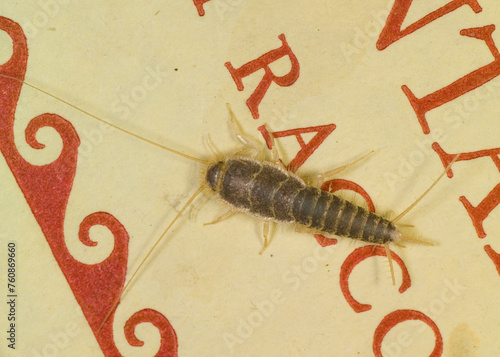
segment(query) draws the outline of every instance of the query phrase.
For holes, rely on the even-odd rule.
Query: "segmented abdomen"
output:
[[[330,193],[308,185],[296,175],[269,162],[263,162],[247,158],[232,158],[224,161],[220,161],[208,168],[206,179],[208,184],[225,202],[238,209],[261,217],[281,222],[295,222],[303,226],[325,233],[362,240],[371,243],[382,244],[392,241],[396,228],[391,222],[361,207],[355,205]]]

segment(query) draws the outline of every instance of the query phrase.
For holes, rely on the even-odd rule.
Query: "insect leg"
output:
[[[238,213],[238,211],[233,209],[230,209],[218,217],[214,220],[210,222],[204,223],[204,225],[211,225],[216,224],[222,221],[231,217],[237,213]]]
[[[270,226],[272,223],[274,228],[274,222],[270,221],[264,221],[263,226],[263,230],[264,244],[259,254],[262,255],[263,253],[271,243],[272,237],[270,239]]]
[[[284,164],[279,155],[279,153],[276,145],[275,144],[274,137],[272,133],[272,131],[269,131],[266,124],[265,123],[266,130],[270,133],[271,149],[272,161],[279,165],[283,168],[286,168]]]
[[[246,147],[236,154],[240,155],[239,154],[252,157],[256,157],[260,151],[259,148],[259,143],[254,139],[245,135],[240,128],[237,123],[236,117],[228,102],[227,105],[230,115],[230,123],[233,133],[238,141]]]
[[[259,253],[261,255],[265,251],[272,241],[272,237],[270,237],[270,226],[272,223],[274,228],[274,222],[270,221],[263,221],[263,233],[264,243],[263,247]],[[284,169],[286,168],[282,160],[280,159],[278,151],[274,141],[274,137],[271,131],[267,130],[267,124],[265,129],[270,133],[271,143],[271,150],[272,160],[277,164]]]
[[[395,285],[395,275],[392,261],[389,244],[384,244],[384,245],[389,264],[391,275],[393,285]]]

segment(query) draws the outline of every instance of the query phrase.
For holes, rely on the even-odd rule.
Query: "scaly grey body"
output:
[[[306,184],[301,178],[271,162],[261,161],[243,157],[237,157],[219,161],[209,166],[205,178],[208,185],[222,200],[237,210],[278,222],[296,223],[300,225],[323,233],[356,239],[375,244],[384,244],[394,241],[399,235],[393,223],[359,206],[353,204],[331,193]]]

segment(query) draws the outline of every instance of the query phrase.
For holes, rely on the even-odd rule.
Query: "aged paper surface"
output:
[[[244,132],[265,147],[260,127],[267,123],[269,131],[286,133],[275,140],[285,164],[299,157],[298,174],[305,177],[339,167],[373,150],[375,154],[337,176],[362,187],[380,215],[394,218],[432,184],[456,154],[463,154],[453,166],[453,177],[444,177],[428,195],[398,223],[414,226],[400,228],[407,236],[435,242],[435,246],[408,243],[390,248],[403,260],[407,278],[395,262],[396,286],[392,286],[386,256],[371,256],[362,243],[344,239],[323,248],[311,233],[298,232],[289,226],[276,226],[271,244],[262,256],[262,220],[240,214],[213,225],[204,226],[227,210],[215,197],[201,196],[182,215],[137,276],[110,321],[111,340],[95,330],[104,317],[96,313],[111,289],[106,282],[76,273],[75,264],[84,272],[97,272],[113,251],[113,234],[100,223],[90,228],[90,239],[99,243],[89,248],[78,239],[80,226],[88,216],[120,222],[128,239],[121,271],[129,276],[199,185],[200,165],[131,136],[25,85],[15,107],[14,138],[19,155],[37,170],[56,161],[65,145],[57,131],[44,127],[35,136],[46,148],[37,151],[27,144],[24,131],[34,116],[53,112],[69,122],[79,137],[74,178],[57,181],[70,192],[66,207],[48,205],[50,199],[62,195],[60,187],[32,194],[48,200],[38,204],[38,214],[50,216],[54,207],[63,211],[62,235],[50,238],[68,259],[59,261],[45,234],[58,223],[41,225],[33,210],[33,199],[14,174],[5,153],[0,160],[0,293],[4,302],[0,304],[1,356],[116,356],[154,356],[160,347],[160,329],[148,323],[137,325],[136,336],[145,343],[143,347],[130,347],[122,330],[128,319],[143,308],[170,324],[178,343],[166,342],[169,355],[190,356],[374,356],[451,356],[499,356],[500,244],[499,140],[498,101],[500,91],[497,23],[500,7],[496,1],[385,1],[355,2],[314,0],[309,2],[248,0],[93,2],[51,0],[2,3],[0,15],[21,26],[29,46],[25,81],[121,128],[191,156],[207,159],[212,153],[206,136],[221,153],[234,153],[242,147],[231,132],[226,102],[232,107]],[[15,292],[8,292],[8,244],[15,248]],[[0,64],[10,60],[13,50],[9,35],[0,32]],[[365,206],[363,196],[344,189],[341,195]],[[314,140],[316,134],[323,140],[314,152],[300,151]],[[317,128],[310,133],[291,135],[290,129]],[[41,177],[25,177],[35,187],[43,187]],[[15,81],[3,78],[2,95]],[[351,276],[345,276],[349,263],[353,267]]]

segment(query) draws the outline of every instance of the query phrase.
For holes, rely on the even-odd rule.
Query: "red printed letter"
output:
[[[419,320],[429,325],[434,332],[435,336],[435,347],[429,357],[437,357],[442,355],[443,351],[443,343],[441,334],[436,324],[427,316],[419,311],[411,310],[397,310],[385,316],[374,333],[373,350],[376,357],[383,357],[381,350],[382,343],[385,336],[393,327],[402,322],[412,320]]]
[[[480,203],[477,207],[474,207],[465,196],[461,196],[460,199],[467,211],[477,232],[478,238],[484,238],[486,234],[483,227],[483,222],[494,208],[496,208],[500,203],[500,184],[497,184],[490,192]],[[500,148],[484,150],[468,153],[461,153],[458,161],[470,160],[489,156],[500,172],[500,160],[498,156],[500,153]],[[456,155],[452,155],[445,152],[438,143],[433,143],[432,147],[439,155],[443,164],[446,167]],[[447,175],[451,178],[453,174],[450,168]]]
[[[459,198],[463,204],[467,211],[472,221],[477,233],[479,238],[487,237],[483,227],[483,222],[484,220],[494,208],[496,208],[500,202],[500,184],[497,184],[490,192],[480,203],[477,207],[474,207],[464,195]]]
[[[495,28],[494,24],[478,28],[467,29],[460,32],[461,35],[480,39],[485,41],[495,59],[493,62],[474,71],[443,88],[422,98],[417,98],[407,86],[403,84],[402,89],[408,98],[416,114],[424,133],[429,135],[430,131],[425,115],[426,113],[431,110],[455,99],[470,91],[479,87],[491,80],[500,75],[500,55],[492,37],[492,33]]]
[[[500,254],[496,253],[492,248],[490,245],[486,245],[484,248],[489,257],[493,262],[494,263],[498,273],[499,273],[500,276]]]
[[[300,72],[300,68],[299,63],[296,57],[293,53],[287,42],[284,34],[280,34],[279,38],[282,42],[282,46],[263,55],[257,59],[247,63],[236,70],[229,61],[224,64],[228,69],[240,92],[244,89],[242,78],[243,78],[263,68],[266,73],[255,90],[246,102],[254,119],[259,118],[258,107],[270,85],[273,81],[280,86],[290,86],[298,79]],[[289,56],[291,63],[291,69],[289,73],[281,77],[275,76],[269,67],[269,64],[285,56]]]
[[[272,133],[273,138],[277,138],[291,136],[295,136],[301,148],[301,149],[287,166],[288,170],[294,172],[306,162],[306,161],[331,133],[336,128],[335,124],[327,124],[327,125],[312,127],[292,129],[290,130],[276,132]],[[271,141],[271,137],[265,126],[258,127],[258,129],[263,136],[269,149],[271,149],[272,144]],[[317,133],[306,145],[301,135],[302,134],[316,132]]]
[[[196,6],[199,16],[204,16],[205,14],[204,7],[203,9],[203,4],[211,0],[193,0],[195,6]]]
[[[348,279],[354,267],[367,258],[374,256],[386,256],[386,252],[383,246],[377,246],[367,245],[357,249],[347,257],[341,268],[340,279],[340,286],[346,300],[356,313],[367,311],[371,309],[371,305],[367,304],[362,304],[355,300],[350,292]],[[411,285],[411,280],[407,269],[404,263],[398,255],[391,251],[391,257],[400,267],[402,271],[403,279],[402,283],[398,291],[402,293],[408,289]]]
[[[382,50],[398,40],[406,36],[423,27],[433,21],[451,12],[464,5],[468,5],[476,13],[482,12],[482,8],[476,0],[456,0],[452,1],[435,11],[430,13],[401,31],[401,26],[407,14],[413,0],[396,0],[389,15],[385,26],[381,33],[377,43],[377,49]]]

